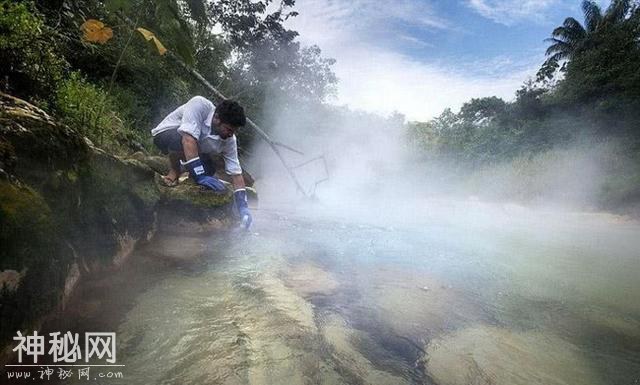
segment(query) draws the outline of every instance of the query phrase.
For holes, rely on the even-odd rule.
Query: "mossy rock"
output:
[[[38,242],[39,240],[46,241],[54,239],[53,233],[54,223],[51,217],[51,211],[45,201],[39,194],[29,187],[12,184],[7,181],[0,181],[0,230],[0,239],[3,246],[0,250],[0,270],[9,269],[22,270],[25,262],[34,258],[40,258],[40,254],[47,254],[49,246],[47,242]]]
[[[89,155],[89,147],[81,134],[65,125],[57,124],[50,116],[40,109],[26,102],[0,92],[0,136],[14,148],[22,163],[28,160],[29,166],[33,163],[56,167],[80,162]]]
[[[153,225],[156,206],[162,197],[153,180],[154,171],[134,160],[124,160],[97,149],[93,149],[89,159],[77,172],[77,178],[75,184],[65,175],[65,184],[55,192],[51,191],[46,195],[56,201],[55,206],[59,211],[62,219],[66,222],[64,228],[68,229],[67,237],[76,245],[79,253],[89,258],[109,265],[121,246],[120,239],[125,235],[133,239],[144,239]]]
[[[147,155],[141,152],[137,152],[132,154],[129,158],[137,161],[145,165],[157,173],[164,175],[168,174],[169,168],[169,162],[167,157]]]
[[[230,224],[233,217],[232,208],[233,196],[232,191],[229,187],[224,193],[217,193],[196,184],[189,179],[183,180],[175,187],[167,187],[162,183],[160,174],[156,174],[155,180],[161,195],[161,200],[158,206],[159,231],[174,231],[178,223],[186,223],[192,227],[208,223],[212,221],[221,221],[225,223]]]
[[[167,157],[159,156],[147,155],[141,152],[136,152],[128,158],[139,161],[160,174],[165,175],[169,172],[169,162]],[[216,171],[215,176],[219,179],[228,183],[231,183],[231,176],[225,173],[225,164],[222,156],[212,156],[214,166]],[[255,181],[248,171],[243,169],[243,178],[246,186],[251,187],[254,185]]]
[[[10,142],[4,138],[0,138],[0,176],[6,180],[10,178],[10,175],[14,173],[15,168],[17,160],[14,148]]]
[[[218,207],[233,203],[233,192],[229,186],[224,193],[218,193],[196,184],[190,179],[182,180],[176,187],[167,187],[162,184],[158,175],[155,180],[161,194],[163,202],[173,204],[180,204],[204,209]],[[223,182],[226,186],[229,183]]]
[[[11,271],[20,272],[18,276],[19,280],[9,285],[0,284],[0,346],[7,344],[16,330],[30,329],[36,325],[39,319],[52,310],[59,303],[66,274],[72,259],[71,251],[63,245],[50,208],[40,194],[29,187],[0,180],[0,258],[0,271]]]
[[[232,221],[233,194],[231,187],[221,195],[205,189],[188,180],[173,188],[158,185],[156,179],[168,169],[166,158],[137,155],[124,158],[111,155],[96,147],[78,132],[56,122],[43,111],[19,99],[0,93],[0,275],[11,279],[11,285],[0,286],[0,347],[7,345],[14,330],[35,328],[43,317],[61,303],[66,279],[72,264],[79,261],[92,273],[110,267],[122,253],[124,239],[130,245],[148,236],[152,229],[159,227],[164,211],[166,223],[171,226],[180,221],[226,225]],[[255,196],[255,190],[249,190],[248,196]]]
[[[181,203],[187,206],[192,206],[205,209],[219,206],[228,205],[233,203],[233,186],[228,182],[221,180],[227,189],[222,193],[217,193],[195,183],[189,178],[182,178],[179,184],[174,187],[168,187],[164,185],[160,179],[160,175],[156,174],[155,181],[164,202],[168,202]],[[257,201],[258,197],[256,190],[250,187],[246,187],[248,199]]]

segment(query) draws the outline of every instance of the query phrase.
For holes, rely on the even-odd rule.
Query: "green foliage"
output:
[[[572,18],[567,18],[561,26],[553,30],[547,60],[538,74],[538,82],[528,82],[517,92],[515,102],[507,103],[495,97],[474,99],[464,105],[457,115],[449,111],[431,122],[436,129],[429,140],[437,144],[430,147],[439,154],[472,163],[495,162],[515,157],[521,154],[541,152],[581,137],[625,138],[630,142],[640,142],[640,44],[640,7],[634,2],[627,0],[613,0],[604,13],[594,1],[583,1],[584,26]],[[550,83],[559,70],[565,73],[564,78]]]
[[[44,101],[40,105],[53,107],[56,114],[68,124],[78,129],[98,145],[119,152],[140,148],[150,143],[149,130],[167,113],[196,94],[212,97],[209,91],[196,82],[174,62],[158,55],[139,35],[130,35],[134,26],[151,30],[170,51],[192,65],[209,81],[230,97],[239,100],[253,119],[260,121],[264,118],[265,103],[276,98],[292,105],[300,101],[318,104],[334,93],[337,80],[331,69],[335,60],[323,58],[319,47],[302,47],[295,39],[298,33],[284,27],[285,20],[296,15],[293,0],[281,1],[278,7],[271,7],[273,1],[227,0],[208,2],[201,0],[106,0],[90,0],[81,2],[70,0],[49,0],[18,1],[0,0],[2,12],[0,16],[0,50],[5,61],[0,65],[2,79],[8,79],[8,91],[28,99]],[[81,40],[80,26],[88,19],[99,20],[113,30],[113,38],[101,46]],[[251,143],[251,130],[243,130],[241,139],[244,148]],[[210,27],[215,24],[221,27],[222,33],[214,34]]]
[[[265,113],[261,108],[267,100],[278,99],[285,105],[305,101],[320,103],[335,92],[336,78],[331,69],[335,61],[321,57],[321,50],[316,46],[303,48],[295,39],[298,33],[285,27],[284,22],[289,18],[298,15],[293,9],[294,1],[282,1],[274,11],[269,14],[271,0],[257,2],[249,0],[221,0],[209,3],[209,12],[212,22],[220,25],[232,48],[233,53],[237,58],[230,67],[230,82],[224,84],[224,91],[250,106],[249,111],[261,118]]]
[[[200,85],[171,60],[167,60],[149,48],[145,41],[137,35],[127,44],[132,24],[152,31],[169,50],[191,64],[212,84],[216,85],[224,94],[241,102],[251,117],[258,121],[263,121],[266,102],[275,98],[293,104],[301,100],[319,103],[334,92],[337,79],[331,70],[334,60],[322,58],[319,47],[302,47],[294,40],[298,33],[283,26],[285,20],[296,15],[292,0],[281,2],[278,8],[269,7],[272,1],[222,0],[214,2],[166,0],[158,1],[146,0],[124,1],[118,0],[77,2],[69,0],[36,1],[45,19],[45,25],[55,26],[61,54],[67,59],[73,69],[82,73],[87,82],[110,90],[112,103],[125,123],[125,129],[131,128],[134,135],[148,137],[148,131],[167,113],[196,94],[212,97],[208,90]],[[78,28],[88,18],[98,19],[114,29],[114,36],[106,45],[88,44],[80,40]],[[243,130],[241,141],[245,147],[251,142],[250,130]],[[119,63],[113,87],[107,86],[117,62]],[[210,27],[215,23],[223,29],[221,34],[213,34]],[[82,113],[76,112],[71,120],[83,122]]]
[[[507,161],[483,165],[472,170],[464,181],[464,190],[485,199],[506,200],[515,200],[520,202],[533,203],[550,200],[556,203],[564,203],[592,207],[596,205],[604,206],[615,201],[615,205],[621,203],[609,190],[608,185],[611,183],[609,173],[620,171],[629,174],[629,167],[623,166],[623,162],[618,153],[625,148],[615,143],[595,143],[591,142],[558,147],[544,151],[519,155]],[[630,186],[616,178],[620,188]]]
[[[152,31],[165,43],[187,63],[194,64],[194,32],[196,28],[202,30],[208,25],[205,2],[201,0],[178,1],[174,0],[137,0],[133,1],[113,0],[107,0],[104,4],[112,17],[117,12],[122,12],[128,22],[136,23],[135,27],[143,27]]]
[[[640,48],[635,40],[630,38],[628,32],[622,29],[612,31],[605,36],[598,36],[592,40],[592,47],[575,56],[573,60],[568,63],[566,77],[560,88],[565,97],[578,102],[586,102],[613,97],[632,97],[636,98],[640,96]]]
[[[136,139],[131,131],[117,112],[119,110],[112,96],[107,95],[103,89],[90,83],[78,73],[74,71],[68,79],[64,80],[56,91],[55,104],[56,111],[64,123],[80,131],[93,142],[118,152],[124,151],[129,143]]]
[[[434,121],[428,122],[409,122],[407,125],[407,136],[406,138],[412,150],[425,153],[424,154],[434,153],[436,151],[438,144],[438,138]]]
[[[613,208],[640,203],[639,185],[640,169],[639,145],[640,138],[640,4],[631,1],[613,0],[604,13],[594,1],[583,1],[584,25],[569,17],[553,31],[547,59],[540,70],[536,82],[528,81],[516,94],[516,100],[508,103],[495,97],[474,99],[464,104],[457,114],[448,109],[440,116],[426,123],[412,123],[408,126],[409,136],[419,154],[436,162],[444,161],[458,170],[465,170],[469,189],[493,198],[530,201],[551,191],[565,191],[572,199],[596,202],[599,207]],[[499,188],[494,191],[478,191],[488,181]],[[572,174],[585,172],[590,167],[600,171],[574,178]],[[569,193],[563,184],[572,183],[585,188],[575,188]],[[590,146],[575,148],[575,143],[587,141]],[[585,180],[595,185],[588,186],[579,180]]]
[[[640,18],[640,6],[632,1],[613,0],[605,12],[601,12],[598,6],[592,2],[584,2],[586,33],[567,57],[568,61],[563,65],[565,76],[553,89],[553,101],[556,105],[581,110],[583,114],[588,115],[599,127],[600,135],[611,136],[626,136],[634,140],[640,137],[640,129],[637,122],[640,121]]]
[[[34,8],[30,2],[18,2],[6,0],[0,0],[0,58],[0,77],[3,91],[7,91],[17,95],[44,98],[48,97],[62,77],[67,62],[56,53],[56,45],[51,36],[49,30],[45,25],[41,16]]]
[[[566,19],[562,25],[553,30],[551,38],[546,40],[551,43],[547,51],[548,58],[538,75],[539,79],[554,77],[553,69],[563,60],[572,60],[581,54],[603,44],[603,41],[612,36],[618,36],[619,41],[621,36],[628,44],[637,44],[638,34],[638,23],[640,16],[640,8],[631,0],[612,0],[610,5],[603,14],[597,2],[590,0],[583,0],[582,5],[584,16],[584,27],[575,19],[570,17]]]

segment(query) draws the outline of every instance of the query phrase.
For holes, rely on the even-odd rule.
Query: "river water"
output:
[[[356,219],[314,209],[312,214],[263,208],[255,210],[255,225],[250,234],[217,233],[212,235],[163,234],[135,254],[121,272],[82,286],[80,295],[61,319],[49,326],[78,331],[115,331],[117,335],[117,360],[124,379],[97,380],[106,384],[518,384],[612,384],[631,385],[640,383],[640,226],[635,222],[608,215],[534,212],[517,206],[464,203],[434,204],[441,211],[404,220],[376,220],[376,214]]]

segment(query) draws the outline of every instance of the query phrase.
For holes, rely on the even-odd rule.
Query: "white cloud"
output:
[[[391,3],[372,0],[353,0],[348,2],[332,0],[320,0],[318,1],[303,1],[303,7],[318,12],[323,17],[332,20],[341,20],[345,25],[354,26],[363,26],[380,27],[380,23],[385,24],[394,21],[398,21],[425,28],[436,29],[450,29],[449,22],[435,15],[428,3],[411,0],[397,0]]]
[[[409,35],[405,34],[398,34],[397,38],[408,42],[416,46],[425,47],[435,47],[435,45],[429,42],[420,39],[414,36]]]
[[[446,30],[450,33],[459,33],[449,29],[450,23],[434,14],[426,2],[417,0],[396,2],[393,7],[385,8],[376,0],[359,0],[352,2],[325,0],[298,0],[295,7],[301,14],[291,20],[290,27],[300,32],[300,40],[304,45],[317,44],[323,51],[323,55],[337,60],[334,70],[339,78],[337,104],[346,104],[353,108],[385,114],[397,111],[406,115],[409,120],[427,120],[439,114],[447,107],[456,109],[471,98],[494,95],[507,99],[512,99],[515,91],[527,77],[535,73],[535,63],[515,63],[508,56],[474,62],[440,63],[426,63],[393,50],[395,46],[411,44],[422,49],[431,49],[433,42],[395,31],[390,22],[389,17],[429,29]],[[389,40],[381,42],[381,36]],[[388,44],[390,40],[396,44]]]
[[[545,11],[558,4],[558,0],[468,0],[467,5],[484,17],[492,20],[498,23],[510,26],[524,20],[542,21],[545,20]]]
[[[387,115],[395,110],[405,114],[409,120],[427,120],[449,107],[456,109],[471,98],[496,95],[508,100],[513,98],[514,92],[532,71],[526,69],[513,73],[508,73],[499,78],[493,75],[477,77],[434,65],[425,64],[399,54],[378,49],[368,46],[359,46],[342,55],[336,71],[340,79],[338,102],[357,108]]]
[[[396,0],[392,4],[373,0],[355,0],[351,1],[327,0],[297,0],[295,9],[301,12],[299,16],[292,19],[292,24],[299,32],[304,32],[301,37],[304,41],[313,40],[320,45],[328,39],[334,38],[336,34],[350,33],[350,39],[357,40],[362,37],[372,38],[373,36],[394,33],[394,25],[401,24],[424,30],[451,30],[456,28],[446,20],[437,16],[427,3],[417,0]]]

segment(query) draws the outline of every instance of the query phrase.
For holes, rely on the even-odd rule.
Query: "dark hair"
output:
[[[237,102],[232,100],[224,100],[216,105],[215,113],[220,121],[235,127],[240,127],[246,125],[246,119],[243,107]]]

